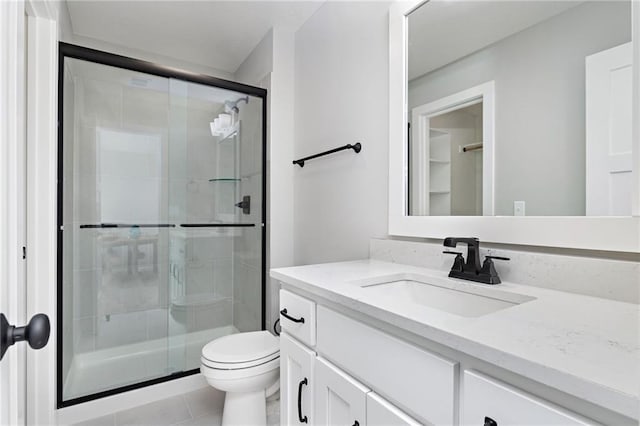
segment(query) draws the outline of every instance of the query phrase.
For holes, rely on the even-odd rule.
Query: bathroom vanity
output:
[[[510,283],[492,286],[448,278],[442,271],[375,260],[357,261],[274,269],[270,276],[280,281],[281,337],[281,424],[342,424],[346,425],[433,424],[496,425],[519,424],[638,424],[639,378],[637,331],[638,305]]]

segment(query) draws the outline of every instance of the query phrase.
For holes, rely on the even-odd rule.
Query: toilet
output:
[[[279,388],[279,364],[280,358],[279,339],[267,331],[259,331],[239,333],[225,336],[214,340],[203,347],[201,357],[201,372],[211,386],[226,393],[222,421],[222,426],[243,425],[266,425],[266,398],[275,393]]]

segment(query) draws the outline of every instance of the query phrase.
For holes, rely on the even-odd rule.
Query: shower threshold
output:
[[[64,399],[69,400],[173,374],[178,372],[191,370],[199,367],[202,347],[210,341],[221,336],[240,332],[234,325],[227,325],[222,327],[136,343],[95,351],[77,354],[73,357],[67,379],[64,384]]]

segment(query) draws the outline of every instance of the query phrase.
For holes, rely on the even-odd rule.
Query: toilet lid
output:
[[[202,357],[207,360],[219,363],[242,363],[256,360],[267,357],[279,352],[279,339],[272,335],[269,331],[263,330],[264,331],[246,332],[229,335],[216,339],[204,346],[202,350]]]

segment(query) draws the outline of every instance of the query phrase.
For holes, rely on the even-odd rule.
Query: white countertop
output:
[[[271,269],[271,276],[283,283],[284,287],[297,288],[446,346],[629,417],[638,419],[640,406],[640,356],[639,335],[640,305],[503,282],[496,287],[448,278],[444,272],[400,264],[371,260],[356,261]],[[534,297],[534,300],[474,318],[462,317],[443,311],[415,304],[403,304],[372,297],[356,282],[377,277],[401,273],[417,274],[429,277],[437,282],[463,287],[473,286],[481,291],[487,288]]]

